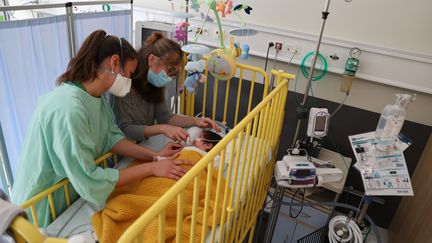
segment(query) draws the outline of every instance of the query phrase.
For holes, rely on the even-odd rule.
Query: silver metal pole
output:
[[[8,6],[0,7],[0,11],[10,11],[25,10],[44,9],[57,8],[61,8],[65,6],[65,3],[60,3],[62,4],[47,4],[29,5],[10,6]]]
[[[26,5],[4,6],[0,7],[0,11],[7,11],[26,10],[43,9],[58,8],[62,8],[66,6],[64,5],[69,3],[57,3],[55,4],[47,4],[27,5]],[[97,1],[77,2],[73,2],[74,7],[75,6],[88,5],[95,5],[108,3],[106,4],[120,4],[131,3],[131,0],[116,0],[114,1]]]
[[[75,31],[73,17],[73,13],[72,2],[69,2],[65,4],[66,8],[67,21],[69,49],[70,53],[70,57],[71,59],[75,56],[76,52],[76,46]]]
[[[315,50],[311,66],[311,70],[309,78],[305,91],[304,97],[302,103],[304,105],[308,96],[313,76],[313,72],[314,72],[317,59],[319,52],[321,42],[325,25],[327,17],[329,13],[328,11],[330,2],[330,0],[326,0],[325,9],[322,13],[322,23],[321,27],[320,32]]]
[[[6,21],[10,21],[10,17],[9,12],[5,11],[3,11],[4,15]],[[4,6],[8,6],[9,5],[9,1],[7,0],[3,0]]]
[[[130,6],[131,14],[131,18],[130,16],[131,21],[130,26],[131,24],[130,31],[131,29],[130,36],[131,34],[130,38],[131,38],[130,40],[132,44],[133,38],[133,28],[134,24],[133,20],[134,22],[133,15],[133,0],[130,0]]]
[[[329,13],[328,11],[330,3],[330,0],[326,0],[324,10],[322,13],[322,20],[321,27],[316,46],[311,65],[311,69],[307,85],[305,91],[302,103],[299,105],[302,107],[305,105],[309,92],[314,72],[317,59],[319,52],[320,46],[322,39],[324,29],[327,17]],[[293,148],[297,139],[301,123],[301,119],[299,117],[297,124],[294,138],[293,141],[292,146]]]
[[[189,0],[186,0],[186,4],[185,11],[187,13],[189,13]],[[186,35],[186,36],[184,44],[185,46],[188,42],[188,32],[189,34],[188,29]],[[185,19],[186,24],[187,22],[188,24],[189,19],[187,16]]]
[[[11,170],[9,158],[7,152],[4,138],[2,128],[0,122],[0,165],[2,170],[2,174],[5,176],[0,176],[0,177],[2,181],[2,185],[7,188],[7,192],[8,196],[11,196],[13,183],[13,178]]]
[[[130,0],[115,0],[111,1],[93,1],[77,2],[73,2],[74,7],[75,6],[86,5],[91,5],[108,4],[120,4],[131,3],[132,5],[132,1]]]

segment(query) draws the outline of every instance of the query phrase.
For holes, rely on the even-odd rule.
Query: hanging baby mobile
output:
[[[224,33],[220,19],[233,14],[239,18],[241,23],[241,28],[230,31],[230,34],[234,36],[247,36],[256,34],[256,31],[245,28],[245,23],[237,12],[244,12],[249,15],[253,9],[249,5],[243,4],[234,5],[234,1],[230,0],[219,1],[215,0],[208,0],[201,2],[197,0],[189,0],[189,9],[193,10],[201,15],[202,23],[201,29],[204,29],[205,23],[215,21],[218,29],[219,48],[211,52],[207,61],[207,69],[214,77],[220,80],[227,80],[233,77],[236,71],[236,58],[239,57],[243,59],[247,58],[249,50],[249,46],[245,44],[234,43],[233,36],[230,40],[230,46],[226,47],[224,43]],[[209,53],[210,49],[202,45],[196,44],[187,44],[182,47],[182,50],[188,53],[188,61],[185,67],[186,74],[186,78],[183,84],[184,89],[191,93],[195,93],[197,87],[200,82],[205,82],[205,75],[202,74],[206,67],[206,61],[202,58]],[[185,22],[176,25],[174,35],[177,40],[182,43],[186,43],[189,24]],[[206,13],[200,12],[202,4],[207,7]],[[197,42],[200,33],[196,33],[193,42]],[[212,13],[213,16],[208,15]]]

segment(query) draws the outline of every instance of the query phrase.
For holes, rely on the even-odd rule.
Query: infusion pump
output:
[[[311,187],[316,184],[316,169],[314,165],[309,161],[306,156],[293,156],[285,155],[282,161],[278,161],[276,165],[276,172],[279,178],[287,181],[290,186],[296,188]]]
[[[277,161],[275,169],[276,180],[283,180],[287,182],[289,188],[303,188],[316,186],[320,186],[324,183],[328,183],[340,181],[343,177],[343,171],[337,168],[330,163],[313,158],[310,159],[306,156],[299,156],[285,155],[281,161]]]

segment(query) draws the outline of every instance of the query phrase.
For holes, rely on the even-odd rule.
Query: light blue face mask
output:
[[[150,68],[148,71],[148,75],[147,77],[149,82],[153,85],[157,87],[163,87],[173,80],[171,77],[169,77],[165,71],[166,70],[161,70],[158,74],[154,73]]]

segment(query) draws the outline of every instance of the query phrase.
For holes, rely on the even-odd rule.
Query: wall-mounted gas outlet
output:
[[[219,35],[219,30],[215,30],[215,36],[218,37]],[[227,33],[226,31],[223,31],[223,32],[224,37]]]
[[[301,50],[301,48],[297,45],[291,44],[287,44],[286,42],[285,47],[285,51],[290,54],[294,54],[299,55]]]

